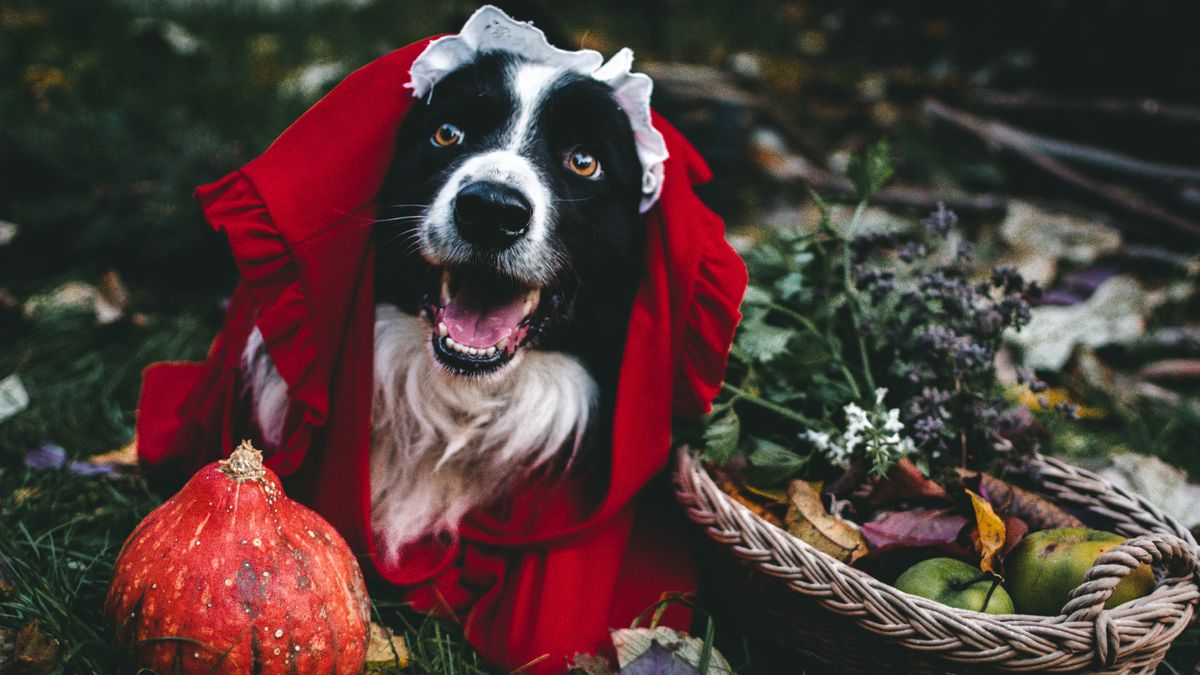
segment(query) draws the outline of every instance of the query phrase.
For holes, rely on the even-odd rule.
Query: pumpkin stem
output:
[[[243,440],[227,459],[220,460],[219,465],[221,471],[231,478],[239,482],[250,480],[263,480],[266,474],[266,470],[264,466],[262,453],[254,447],[249,440]]]

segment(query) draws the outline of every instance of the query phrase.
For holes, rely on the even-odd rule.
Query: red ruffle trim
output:
[[[195,195],[208,222],[227,237],[245,288],[257,306],[256,322],[273,362],[288,386],[290,407],[285,421],[281,447],[267,459],[272,469],[283,475],[290,474],[300,466],[310,445],[312,430],[325,424],[329,410],[329,367],[325,364],[317,344],[306,294],[289,244],[274,223],[262,198],[248,177],[240,170],[216,182],[198,188]]]
[[[724,239],[707,238],[710,243],[701,259],[692,295],[675,374],[673,414],[680,417],[695,417],[708,413],[723,381],[734,334],[741,318],[739,307],[747,286],[747,271],[741,258]],[[719,220],[708,226],[723,227]],[[730,284],[730,279],[741,279],[736,283]]]

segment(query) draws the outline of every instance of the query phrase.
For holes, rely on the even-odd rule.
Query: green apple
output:
[[[900,575],[893,586],[904,592],[934,600],[947,606],[992,614],[1012,614],[1014,610],[1012,600],[1004,588],[998,585],[992,590],[993,582],[990,576],[985,577],[979,568],[955,559],[942,557],[925,560],[909,568]],[[989,590],[992,596],[988,600]]]
[[[1059,614],[1071,591],[1081,583],[1086,572],[1101,554],[1126,541],[1125,537],[1109,532],[1076,528],[1060,528],[1030,533],[1005,559],[1007,585],[1019,613],[1052,616]],[[1134,570],[1117,584],[1105,607],[1111,608],[1144,596],[1153,590],[1156,582],[1150,566],[1144,565]]]

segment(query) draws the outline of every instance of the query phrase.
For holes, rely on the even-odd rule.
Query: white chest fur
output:
[[[403,544],[439,531],[453,531],[468,512],[494,500],[518,479],[565,452],[574,453],[583,442],[598,396],[596,383],[577,358],[557,352],[527,351],[495,375],[481,379],[449,374],[434,361],[426,322],[386,305],[376,306],[372,444],[370,468],[372,525],[380,554],[395,560]],[[286,408],[286,386],[266,354],[260,334],[255,329],[242,356],[257,421],[268,445],[278,445]]]

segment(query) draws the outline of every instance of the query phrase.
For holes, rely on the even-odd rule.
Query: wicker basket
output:
[[[736,600],[731,606],[743,627],[816,658],[839,672],[1064,672],[1153,673],[1173,641],[1190,623],[1198,599],[1196,542],[1185,528],[1142,498],[1112,485],[1094,474],[1050,458],[1037,458],[1029,475],[1044,496],[1110,520],[1115,531],[1132,539],[1100,556],[1059,616],[990,615],[953,608],[905,593],[823,553],[759,517],[720,490],[692,451],[682,448],[677,454],[677,495],[694,521],[740,565],[730,565],[722,581]],[[1154,566],[1159,582],[1151,595],[1110,610],[1102,608],[1119,579],[1146,562]]]

